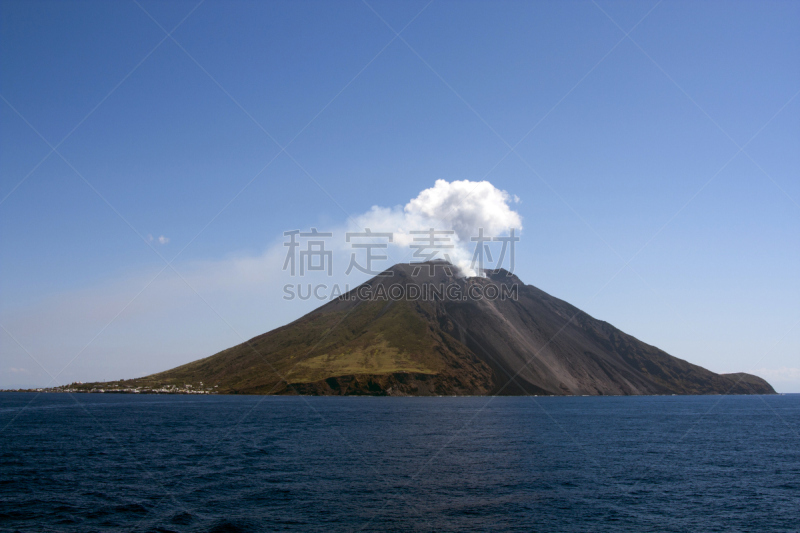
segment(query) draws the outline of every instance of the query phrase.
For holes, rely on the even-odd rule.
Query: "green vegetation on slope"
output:
[[[442,344],[422,314],[413,309],[414,302],[364,301],[351,310],[337,310],[311,314],[293,323],[211,356],[164,372],[126,382],[127,386],[157,387],[190,384],[215,387],[217,392],[265,393],[282,391],[287,383],[309,383],[333,377],[357,374],[385,375],[402,372],[417,374],[436,374],[445,368]]]

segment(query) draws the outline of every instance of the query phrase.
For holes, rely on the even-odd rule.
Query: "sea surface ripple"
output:
[[[561,531],[569,532],[798,531],[800,527],[800,396],[404,398],[350,397],[290,397],[0,393],[0,531],[131,531],[140,532],[337,531]]]

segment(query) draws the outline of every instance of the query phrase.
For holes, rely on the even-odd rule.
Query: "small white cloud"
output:
[[[151,234],[148,234],[147,237],[146,236],[148,242],[153,242],[154,238]]]
[[[169,238],[162,235],[158,237],[158,242],[163,245],[164,245],[168,243],[170,239]]]
[[[23,368],[19,368],[11,367],[9,368],[9,372],[14,373],[27,372],[27,369]]]

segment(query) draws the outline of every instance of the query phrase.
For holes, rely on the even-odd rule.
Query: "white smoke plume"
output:
[[[521,216],[509,206],[511,202],[518,203],[519,198],[497,188],[488,181],[475,182],[466,180],[448,182],[444,180],[437,180],[432,188],[425,189],[403,207],[389,208],[377,206],[355,220],[353,227],[361,231],[368,227],[372,232],[393,232],[395,245],[412,252],[408,247],[418,235],[411,235],[410,231],[423,231],[432,228],[439,230],[451,230],[456,232],[450,237],[455,248],[447,250],[451,260],[464,275],[472,276],[477,275],[471,264],[475,243],[469,239],[478,235],[481,227],[485,236],[493,237],[507,235],[512,228],[518,235],[522,228]],[[410,254],[403,262],[411,260]],[[443,257],[441,252],[437,257]]]

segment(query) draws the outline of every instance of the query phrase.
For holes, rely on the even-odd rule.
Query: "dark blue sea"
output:
[[[270,397],[1,393],[0,398],[0,531],[138,531],[219,532],[260,531],[631,531],[800,531],[800,395],[775,396],[479,398]]]

